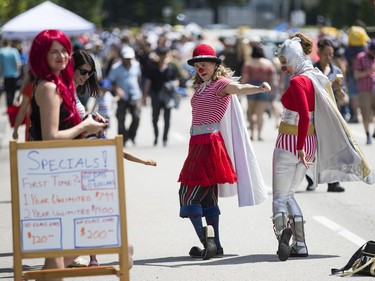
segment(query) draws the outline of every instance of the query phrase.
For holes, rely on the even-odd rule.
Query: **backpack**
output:
[[[375,277],[375,241],[368,241],[357,250],[353,255],[348,262],[344,267],[340,269],[332,268],[331,271],[332,275],[336,275],[344,277],[347,276],[351,276],[355,274],[362,275],[371,276]]]

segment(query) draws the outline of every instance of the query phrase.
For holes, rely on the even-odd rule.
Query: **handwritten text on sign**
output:
[[[22,251],[32,251],[52,249],[73,249],[85,247],[90,248],[116,246],[120,245],[119,230],[119,206],[116,158],[116,148],[111,146],[99,146],[95,147],[78,147],[18,150],[17,155],[20,168],[18,172],[20,207]]]

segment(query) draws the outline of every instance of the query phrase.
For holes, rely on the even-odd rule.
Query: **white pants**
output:
[[[286,150],[275,147],[273,155],[273,177],[272,181],[273,193],[273,214],[281,212],[294,216],[297,215],[302,216],[302,212],[297,202],[294,197],[295,192],[305,177],[306,169],[304,165],[300,163],[298,158],[290,152]]]

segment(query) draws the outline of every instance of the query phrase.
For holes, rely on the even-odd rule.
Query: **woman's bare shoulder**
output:
[[[44,100],[49,99],[55,99],[57,95],[58,97],[57,89],[57,85],[54,83],[50,81],[43,80],[39,82],[35,89],[34,94],[35,97],[38,104]]]
[[[41,80],[36,86],[35,92],[36,94],[41,93],[56,93],[57,85],[51,81]]]

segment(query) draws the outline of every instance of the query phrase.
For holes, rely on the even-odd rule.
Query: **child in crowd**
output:
[[[110,121],[110,117],[111,117],[113,112],[113,108],[112,104],[114,100],[115,99],[110,90],[111,90],[112,85],[110,80],[106,79],[102,79],[99,83],[100,91],[100,95],[96,100],[94,109],[101,115]]]

